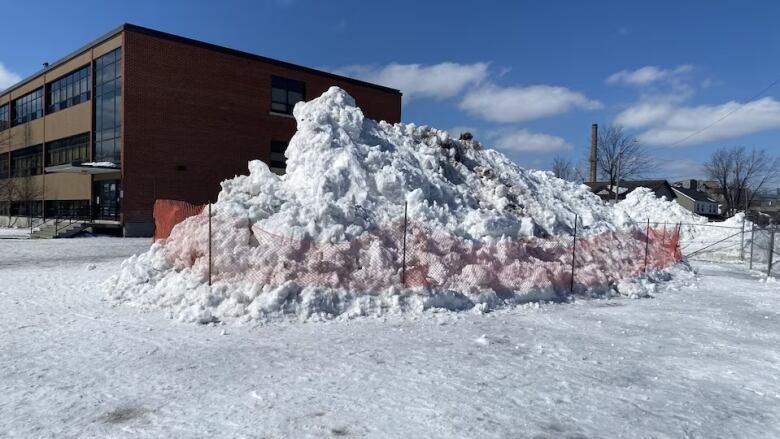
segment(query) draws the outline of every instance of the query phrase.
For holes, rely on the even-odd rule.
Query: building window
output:
[[[297,102],[305,100],[305,85],[303,82],[274,76],[272,78],[272,90],[271,111],[286,114],[292,114],[293,108]]]
[[[82,218],[89,217],[90,209],[90,204],[89,200],[52,200],[46,202],[45,210],[47,218],[59,217]]]
[[[43,204],[42,200],[23,200],[21,201],[14,201],[10,203],[10,216],[29,217],[41,217]]]
[[[47,89],[47,112],[50,113],[56,112],[89,100],[90,98],[90,69],[88,65],[84,67],[48,84]]]
[[[42,159],[42,149],[41,145],[29,147],[11,152],[11,177],[23,177],[27,176],[38,175],[42,173]]]
[[[46,166],[58,165],[67,163],[80,162],[84,162],[88,160],[88,153],[89,137],[87,133],[46,143]]]
[[[8,178],[10,174],[9,165],[9,153],[0,154],[0,179],[4,179]]]
[[[12,126],[19,125],[39,118],[43,116],[43,106],[42,102],[43,94],[43,88],[34,91],[17,99],[12,102]]]
[[[0,106],[0,131],[4,131],[10,127],[9,112],[9,104],[4,105]]]
[[[270,168],[277,168],[282,170],[286,168],[286,161],[285,152],[287,148],[288,144],[287,142],[277,141],[272,141],[271,143]]]
[[[121,49],[117,49],[101,57],[96,60],[94,76],[95,80],[95,97],[94,101],[95,109],[94,162],[105,162],[120,163],[121,150]]]

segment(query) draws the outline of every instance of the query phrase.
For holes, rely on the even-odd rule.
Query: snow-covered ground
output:
[[[580,300],[574,303],[503,309],[489,314],[430,312],[317,323],[274,323],[261,326],[220,326],[177,323],[158,311],[145,312],[108,301],[98,285],[118,270],[123,258],[148,248],[148,240],[88,238],[50,241],[2,240],[0,249],[0,437],[438,437],[780,437],[780,284],[765,282],[736,265],[697,264],[698,280],[679,276],[651,299]]]
[[[0,239],[29,238],[30,234],[30,228],[0,227]]]

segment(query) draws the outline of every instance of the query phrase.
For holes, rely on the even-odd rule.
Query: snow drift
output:
[[[155,243],[147,253],[130,258],[105,285],[109,296],[131,305],[164,309],[177,319],[205,322],[224,319],[261,320],[280,315],[296,315],[303,319],[433,308],[484,310],[507,304],[559,299],[570,290],[571,239],[576,217],[580,249],[575,287],[580,292],[625,290],[636,296],[637,287],[628,283],[642,272],[638,255],[651,248],[650,268],[662,269],[675,261],[669,250],[671,236],[656,237],[649,246],[644,241],[641,228],[627,215],[616,213],[585,187],[555,178],[548,172],[523,170],[497,151],[483,149],[477,141],[453,139],[444,131],[407,124],[392,124],[367,120],[348,93],[334,87],[315,100],[297,104],[293,112],[299,127],[287,150],[287,174],[276,176],[262,161],[249,162],[249,174],[224,181],[217,201],[212,207],[212,269],[215,285],[208,287],[208,215],[193,216],[176,226],[168,239]],[[405,202],[408,206],[407,280],[400,284],[404,236],[402,229]]]

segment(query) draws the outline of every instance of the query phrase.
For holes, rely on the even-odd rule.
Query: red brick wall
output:
[[[165,198],[201,203],[216,199],[220,181],[247,172],[247,162],[254,159],[269,160],[271,140],[288,140],[295,131],[295,119],[270,114],[271,75],[276,75],[306,82],[307,100],[316,97],[333,85],[338,85],[351,94],[369,118],[400,122],[401,95],[345,81],[340,81],[310,73],[132,31],[126,31],[124,36],[123,141],[123,211],[125,223],[151,223],[154,199]],[[176,165],[186,166],[186,171],[176,171]]]

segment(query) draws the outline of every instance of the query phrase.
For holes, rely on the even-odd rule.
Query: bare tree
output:
[[[37,179],[31,175],[24,176],[15,178],[14,187],[14,194],[13,199],[25,207],[26,214],[32,222],[34,208],[43,195],[43,190]]]
[[[551,170],[556,177],[565,180],[574,181],[576,178],[576,170],[572,161],[564,156],[555,156],[553,159],[552,166]]]
[[[15,179],[7,178],[0,178],[0,205],[7,209],[2,213],[6,215],[9,223],[6,225],[10,227],[14,225],[11,216],[11,203],[14,201],[16,192]]]
[[[780,158],[771,158],[765,150],[758,150],[754,148],[749,151],[743,146],[729,148],[725,147],[715,151],[709,161],[705,163],[705,169],[709,177],[719,183],[721,194],[726,205],[725,212],[730,216],[735,214],[740,208],[747,210],[757,195],[771,183],[777,180],[780,170]]]
[[[643,176],[653,171],[655,167],[654,163],[638,140],[626,134],[621,126],[607,126],[598,133],[597,166],[600,177],[614,186],[618,180],[622,181]]]

